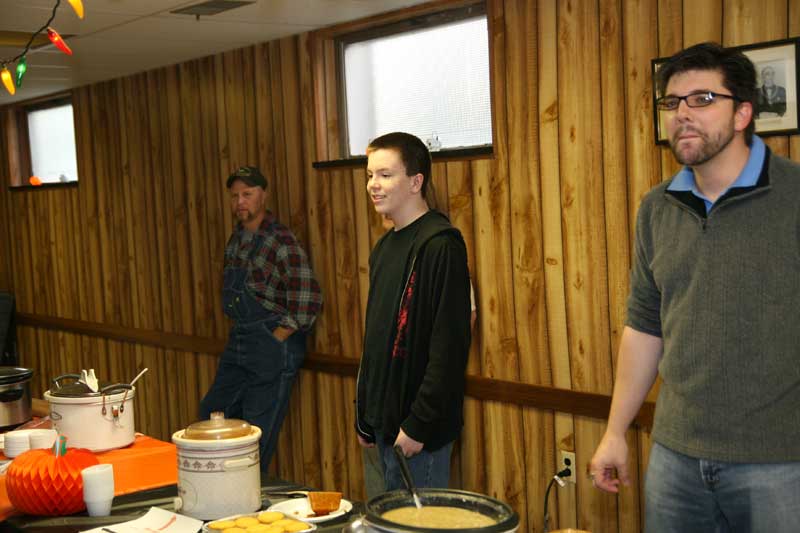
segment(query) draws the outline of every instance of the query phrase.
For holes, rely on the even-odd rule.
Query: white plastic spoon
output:
[[[144,368],[131,382],[130,385],[133,386],[136,381],[145,373],[148,371],[148,368]]]

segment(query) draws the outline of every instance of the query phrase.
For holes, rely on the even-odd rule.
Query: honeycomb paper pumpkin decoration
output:
[[[83,484],[81,470],[100,463],[97,458],[90,450],[73,448],[57,453],[53,451],[59,445],[58,440],[54,449],[37,449],[24,452],[14,459],[7,470],[6,485],[8,496],[15,509],[27,514],[56,516],[74,514],[86,508],[83,498]]]

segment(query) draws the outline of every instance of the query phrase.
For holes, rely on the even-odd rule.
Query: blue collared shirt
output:
[[[765,145],[759,137],[755,135],[753,137],[748,160],[745,166],[739,175],[729,188],[720,195],[721,198],[730,188],[756,186],[763,167],[766,151]],[[690,167],[686,166],[677,173],[666,190],[675,191],[689,191],[697,197],[704,201],[707,214],[711,209],[714,203],[710,200],[699,191],[696,184],[693,171]]]

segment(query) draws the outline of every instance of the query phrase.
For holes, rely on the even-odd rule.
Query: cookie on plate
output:
[[[307,523],[295,520],[289,523],[288,523],[283,526],[286,533],[293,533],[303,531],[310,527]]]
[[[263,523],[268,524],[274,523],[275,521],[283,519],[285,516],[283,513],[275,511],[266,511],[258,514],[258,520]]]
[[[254,526],[260,524],[259,520],[253,516],[245,516],[235,519],[235,523],[237,527],[245,529],[251,526]]]
[[[259,523],[260,524],[253,525],[246,528],[247,533],[271,533],[269,524]]]

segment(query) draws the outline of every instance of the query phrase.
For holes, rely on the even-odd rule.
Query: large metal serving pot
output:
[[[0,368],[0,427],[7,427],[20,425],[31,419],[31,407],[32,403],[30,391],[30,381],[33,373],[30,369],[6,366]]]
[[[456,507],[474,511],[494,519],[497,523],[491,526],[468,529],[458,529],[462,533],[512,533],[517,531],[519,524],[519,517],[508,505],[500,501],[478,493],[448,489],[417,489],[423,506],[430,505]],[[366,516],[361,520],[361,524],[354,524],[353,528],[345,531],[369,533],[442,533],[443,529],[434,529],[401,525],[386,520],[381,516],[386,512],[399,507],[415,506],[408,491],[398,490],[385,493],[371,499],[366,506]]]

